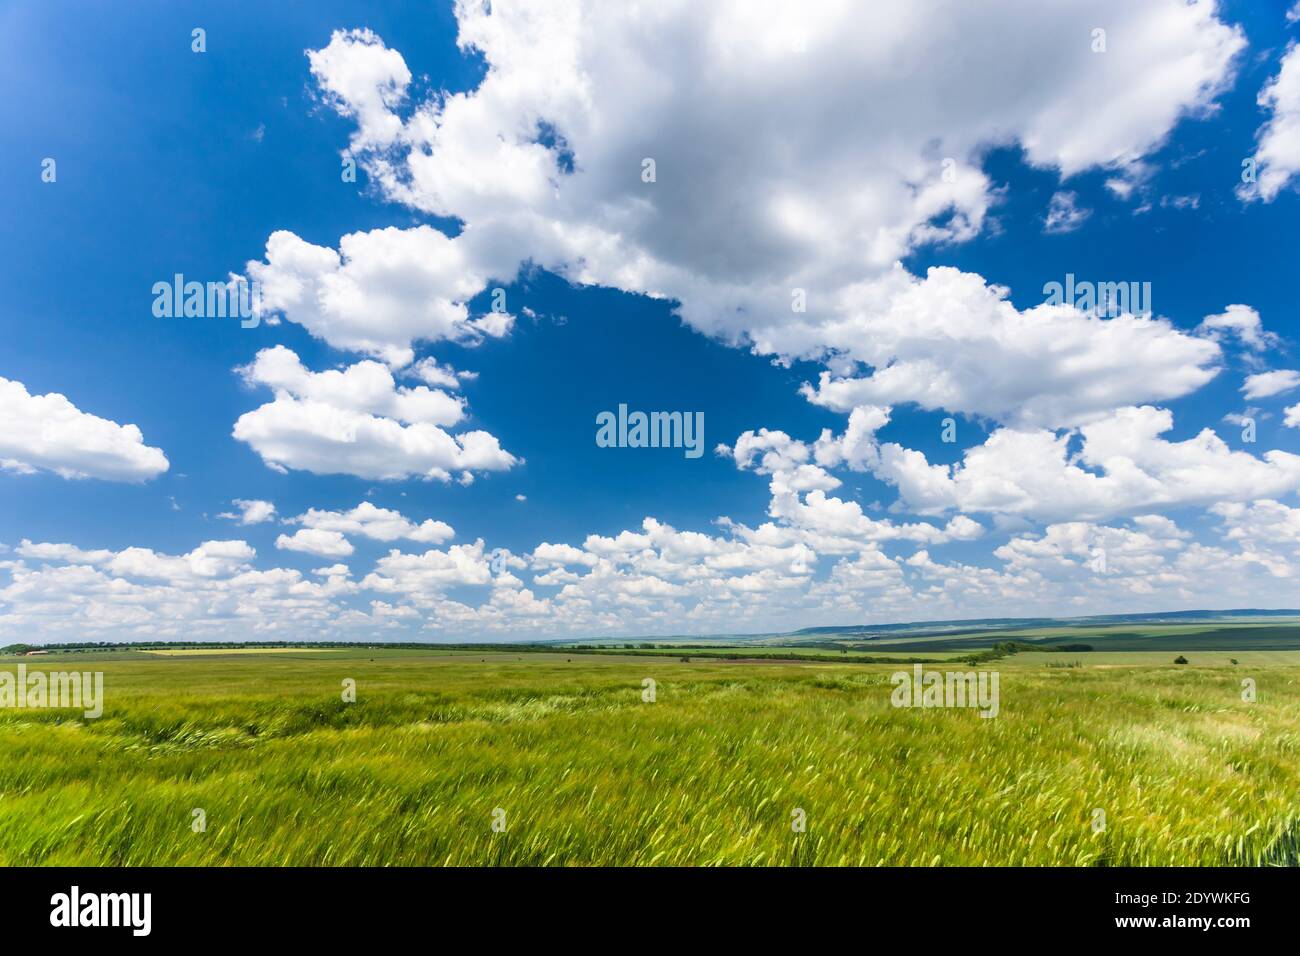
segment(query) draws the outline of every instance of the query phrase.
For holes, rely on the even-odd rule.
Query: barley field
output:
[[[1069,667],[1024,654],[1000,671],[1000,710],[992,720],[971,709],[916,709],[891,706],[893,665],[692,660],[660,656],[375,649],[79,653],[25,659],[28,667],[104,671],[104,716],[94,721],[68,710],[0,710],[0,863],[47,865],[1295,865],[1300,857],[1300,653],[1240,653],[1234,666],[1223,652],[1176,666],[1170,654],[1110,655]],[[1242,678],[1256,681],[1256,700],[1242,700]],[[355,681],[356,702],[343,700],[344,680]],[[654,701],[646,701],[645,678],[654,680]]]

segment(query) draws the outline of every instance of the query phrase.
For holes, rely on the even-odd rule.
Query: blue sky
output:
[[[977,15],[936,2],[933,18],[887,4],[872,12],[815,4],[806,11],[668,3],[650,15],[593,5],[435,4],[354,5],[14,4],[0,13],[2,128],[4,348],[0,349],[0,635],[20,640],[337,636],[343,639],[445,639],[770,631],[809,625],[1023,614],[1296,605],[1300,555],[1300,376],[1294,341],[1300,135],[1300,25],[1284,3],[1066,2],[1053,12],[1006,0]],[[204,283],[242,275],[260,285],[266,309],[256,329],[225,318],[156,318],[151,287],[178,274]],[[704,413],[706,453],[597,446],[595,415],[618,408]],[[1043,286],[1072,274],[1080,280],[1150,282],[1153,315],[1114,316],[1043,307]]]

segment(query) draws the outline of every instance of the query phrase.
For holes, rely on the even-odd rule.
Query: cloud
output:
[[[1206,316],[1200,324],[1198,330],[1219,341],[1228,336],[1235,338],[1243,348],[1253,352],[1260,352],[1276,346],[1279,340],[1275,334],[1264,330],[1259,312],[1247,305],[1234,304],[1228,306],[1223,313]]]
[[[277,537],[275,544],[278,549],[297,551],[328,557],[345,557],[354,553],[354,547],[343,534],[337,531],[305,528],[297,531],[292,536],[283,534]]]
[[[359,147],[381,145],[390,142],[400,132],[402,123],[390,111],[404,100],[411,75],[401,55],[385,48],[381,40],[371,31],[363,29],[335,33],[332,41],[325,49],[308,53],[311,72],[335,109],[342,115],[356,118],[360,127],[353,142]]]
[[[490,558],[484,541],[411,555],[392,550],[358,583],[344,563],[313,569],[310,580],[293,569],[249,567],[255,552],[242,541],[206,542],[185,556],[162,555],[145,548],[89,551],[75,545],[22,541],[13,560],[0,563],[0,635],[155,638],[304,637],[327,630],[364,641],[395,631],[404,636],[674,634],[801,627],[822,624],[1005,615],[1008,605],[1025,615],[1149,610],[1195,603],[1208,607],[1275,606],[1285,601],[1278,584],[1300,579],[1300,510],[1268,498],[1212,506],[1222,543],[1207,546],[1167,517],[1142,513],[1119,525],[1072,519],[1010,536],[984,566],[945,559],[931,550],[945,540],[969,540],[979,524],[957,515],[944,530],[931,525],[899,526],[876,540],[846,538],[847,524],[829,535],[783,519],[752,528],[721,519],[719,534],[680,530],[653,518],[613,535],[590,535],[580,544],[544,543],[526,560],[495,548]],[[475,587],[486,592],[458,600],[448,595]],[[908,555],[885,551],[921,544]],[[903,529],[930,528],[924,537]]]
[[[1292,370],[1274,370],[1248,376],[1241,390],[1245,398],[1249,400],[1268,397],[1284,393],[1300,386],[1300,371]]]
[[[149,548],[130,547],[117,552],[105,549],[86,551],[69,544],[39,543],[24,540],[16,551],[21,557],[47,561],[55,561],[103,567],[115,576],[166,580],[176,584],[193,583],[230,575],[246,567],[256,552],[243,540],[206,541],[185,555],[177,556],[158,553]]]
[[[675,300],[682,317],[697,330],[783,357],[824,357],[855,336],[855,314],[875,315],[898,282],[889,276],[896,262],[921,247],[969,240],[980,232],[998,190],[979,167],[991,146],[1018,142],[1030,164],[1069,176],[1098,167],[1120,175],[1161,144],[1182,115],[1210,110],[1245,42],[1240,30],[1216,20],[1214,6],[1167,0],[1044,3],[1010,0],[975,7],[938,2],[874,4],[659,3],[651,16],[603,3],[471,3],[458,4],[459,45],[482,56],[488,67],[478,87],[397,108],[407,73],[376,36],[339,32],[312,60],[313,74],[340,111],[360,122],[351,146],[384,196],[423,212],[458,219],[464,227],[454,239],[390,234],[371,240],[395,250],[381,257],[360,249],[359,233],[345,238],[341,256],[299,248],[305,267],[289,262],[299,241],[283,235],[268,250],[267,297],[326,339],[402,361],[412,340],[456,337],[468,320],[458,304],[492,277],[509,280],[528,261],[573,281]],[[1113,40],[1104,56],[1091,51],[1091,29],[1104,21]],[[841,112],[806,108],[817,103],[855,103],[852,123]],[[900,84],[893,63],[928,63]],[[933,56],[946,47],[963,49],[961,66]],[[507,322],[486,318],[479,332],[503,334]],[[807,312],[790,309],[797,289],[806,294]],[[930,360],[941,365],[950,354],[934,342]]]
[[[1300,549],[1300,509],[1292,508],[1274,500],[1266,499],[1248,503],[1219,503],[1208,509],[1223,519],[1223,539],[1238,542],[1244,547],[1253,549],[1283,545],[1292,550]]]
[[[17,638],[39,633],[42,640],[200,639],[232,639],[257,634],[266,639],[306,637],[326,626],[340,627],[342,610],[336,600],[357,588],[345,575],[334,575],[320,583],[305,580],[299,571],[288,569],[255,570],[249,565],[256,552],[243,541],[207,541],[185,555],[169,555],[134,546],[119,551],[85,550],[66,544],[22,542],[21,560],[0,568],[0,632]]]
[[[518,460],[501,448],[496,438],[482,429],[452,434],[443,428],[458,423],[464,416],[463,400],[422,385],[412,388],[396,386],[389,370],[378,362],[364,361],[344,369],[317,373],[307,370],[291,350],[278,346],[260,351],[252,364],[236,370],[250,386],[270,386],[275,400],[241,416],[234,425],[233,437],[250,445],[271,467],[305,470],[320,474],[350,474],[369,479],[436,478],[447,482],[458,471],[463,483],[472,480],[474,471],[507,470]]]
[[[249,386],[263,385],[272,388],[277,394],[327,404],[339,409],[394,418],[405,422],[452,426],[464,418],[464,400],[422,385],[412,388],[397,386],[390,371],[377,361],[363,361],[341,370],[312,372],[304,367],[296,354],[283,346],[278,345],[258,352],[253,362],[236,370]]]
[[[1056,520],[1071,518],[1097,520],[1158,509],[1277,495],[1300,489],[1300,456],[1272,449],[1260,457],[1231,449],[1208,428],[1184,442],[1169,442],[1158,437],[1174,426],[1170,411],[1149,406],[1123,408],[1075,429],[1000,427],[982,444],[964,449],[962,460],[952,465],[931,464],[923,452],[878,439],[877,432],[889,423],[889,410],[869,405],[852,411],[845,432],[837,437],[827,430],[811,445],[769,429],[741,434],[732,452],[738,467],[773,476],[771,513],[795,524],[814,525],[825,514],[863,540],[911,539],[937,541],[962,539],[952,523],[942,532],[930,525],[896,525],[867,518],[856,504],[826,497],[841,481],[826,470],[841,467],[868,473],[899,488],[898,508],[929,516],[951,511]],[[983,530],[972,521],[974,537]]]
[[[407,370],[409,374],[416,376],[428,385],[441,388],[458,389],[461,385],[463,380],[472,380],[477,377],[476,373],[458,371],[448,365],[440,365],[433,357],[427,357],[417,362]]]
[[[1246,201],[1259,200],[1270,203],[1300,170],[1300,47],[1293,42],[1289,45],[1280,65],[1279,72],[1261,90],[1258,97],[1259,106],[1270,113],[1269,119],[1257,132],[1257,147],[1253,158],[1256,165],[1256,183],[1242,183],[1238,190],[1239,197]]]
[[[836,440],[828,430],[811,446],[780,431],[764,429],[742,433],[731,452],[738,468],[770,476],[771,499],[767,514],[778,522],[761,527],[758,538],[768,545],[808,548],[810,552],[846,553],[886,541],[909,541],[939,544],[957,540],[972,540],[984,534],[983,526],[964,515],[956,515],[942,528],[927,522],[901,523],[867,517],[859,503],[827,495],[842,483],[825,469],[845,465],[855,470],[879,470],[879,455],[874,432],[888,422],[888,410],[876,408],[855,409],[844,435]],[[741,526],[729,523],[743,538],[750,533]]]
[[[455,536],[452,527],[444,522],[427,519],[417,526],[396,511],[378,507],[368,502],[362,502],[349,511],[342,512],[313,509],[287,521],[312,529],[358,535],[385,542],[403,539],[427,543],[440,544]]]
[[[237,420],[233,431],[272,467],[377,479],[461,479],[518,464],[488,431],[467,430],[466,373],[414,352],[421,343],[473,344],[510,334],[516,310],[475,314],[470,301],[535,265],[579,285],[605,286],[669,301],[691,328],[786,363],[804,358],[822,365],[803,394],[848,420],[808,441],[758,427],[718,450],[769,483],[767,514],[752,526],[722,515],[708,531],[680,529],[657,517],[513,554],[480,540],[454,545],[451,525],[371,505],[299,513],[275,546],[327,557],[312,572],[256,567],[246,542],[204,542],[186,555],[25,541],[0,564],[0,633],[173,636],[456,634],[702,633],[856,621],[1045,612],[1273,602],[1278,581],[1296,576],[1295,510],[1278,501],[1300,484],[1300,455],[1235,452],[1208,431],[1174,442],[1168,403],[1200,388],[1222,368],[1224,343],[1258,355],[1277,342],[1249,306],[1233,305],[1189,335],[1162,317],[1093,315],[1066,305],[1013,305],[1011,291],[950,267],[914,275],[897,263],[914,253],[977,238],[1004,192],[982,169],[991,149],[1017,146],[1029,164],[1060,178],[1044,226],[1061,232],[1086,216],[1066,179],[1091,171],[1117,194],[1152,202],[1153,155],[1182,117],[1212,110],[1245,40],[1210,4],[1170,0],[1000,0],[978,5],[922,0],[870,4],[665,1],[641,7],[564,0],[543,4],[467,0],[457,5],[460,47],[486,66],[473,89],[413,97],[412,71],[369,30],[338,32],[308,62],[322,101],[356,123],[346,153],[364,165],[379,196],[454,225],[359,230],[321,244],[278,230],[247,269],[270,308],[332,347],[358,353],[344,366],[315,372],[283,345],[260,351],[239,375],[273,397]],[[990,437],[947,465],[884,438],[900,405],[980,418]],[[922,518],[878,517],[846,472],[888,481]],[[1224,546],[1206,546],[1155,509],[1211,504]],[[358,539],[426,544],[418,554],[392,548],[367,570],[352,545]],[[984,565],[944,555],[990,533],[1003,542]],[[273,504],[236,499],[241,524],[272,520]],[[1262,169],[1285,172],[1275,134],[1261,135]],[[1285,113],[1280,77],[1270,93],[1271,129]],[[1091,29],[1106,25],[1109,52],[1092,53]],[[1109,556],[1105,574],[1089,567],[1096,547]],[[921,65],[900,81],[897,63]],[[961,63],[935,52],[961,48]]]
[[[1008,289],[988,285],[979,276],[944,267],[931,269],[923,280],[896,269],[888,286],[876,285],[845,305],[846,318],[823,335],[842,370],[853,371],[859,363],[875,370],[869,375],[822,373],[817,386],[805,385],[804,394],[812,402],[842,412],[864,405],[916,404],[923,408],[964,413],[1019,425],[1070,426],[1101,417],[1119,405],[1167,400],[1196,390],[1215,376],[1221,355],[1216,343],[1183,333],[1162,319],[1126,314],[1106,319],[1065,304],[1043,304],[1021,311],[1006,299]],[[1229,307],[1234,321],[1246,321],[1234,311],[1246,306]]]
[[[418,605],[444,593],[451,588],[463,585],[481,585],[491,583],[492,573],[484,553],[484,543],[480,540],[472,544],[453,546],[445,551],[430,549],[421,554],[407,554],[393,550],[377,562],[376,569],[363,580],[362,586],[385,594],[404,594]]]
[[[132,547],[119,552],[106,563],[109,570],[118,575],[156,578],[179,582],[224,577],[246,567],[257,552],[243,540],[218,540],[204,542],[188,554],[178,557],[157,553],[151,549]]]
[[[1141,160],[1135,160],[1125,165],[1115,176],[1105,180],[1104,187],[1122,201],[1127,201],[1135,195],[1144,196],[1149,194],[1150,183],[1157,170],[1152,163]]]
[[[25,538],[14,552],[22,557],[45,561],[59,561],[72,563],[99,564],[107,562],[114,556],[114,552],[104,549],[86,551],[67,543],[34,543]]]
[[[275,504],[262,500],[234,499],[232,503],[240,510],[239,514],[227,512],[218,514],[219,518],[235,520],[244,525],[252,525],[266,522],[272,519],[276,512]]]
[[[1015,537],[994,552],[1010,569],[1021,573],[1031,571],[1050,579],[1065,581],[1076,575],[1114,575],[1147,576],[1164,565],[1172,554],[1184,549],[1190,536],[1167,519],[1159,516],[1138,516],[1132,529],[1100,526],[1083,520],[1049,525],[1041,535],[1022,535]]]
[[[1261,418],[1268,418],[1272,416],[1268,413],[1262,413],[1258,407],[1253,406],[1249,406],[1242,412],[1231,412],[1227,413],[1222,417],[1222,421],[1235,426],[1244,427],[1251,421]]]
[[[64,478],[96,478],[115,481],[143,482],[168,470],[168,460],[160,449],[145,445],[140,429],[134,424],[124,425],[81,411],[62,394],[31,395],[22,383],[0,377],[0,470],[27,473],[50,471]]]
[[[1091,216],[1091,210],[1080,208],[1077,204],[1077,193],[1070,191],[1057,191],[1050,198],[1049,209],[1044,221],[1044,232],[1048,234],[1062,234],[1075,231]]]
[[[890,443],[881,445],[875,475],[898,486],[902,501],[922,514],[950,510],[1018,514],[1045,520],[1069,517],[1093,520],[1155,509],[1280,495],[1300,489],[1300,456],[1274,449],[1260,457],[1231,449],[1208,428],[1182,442],[1165,441],[1158,436],[1174,427],[1170,411],[1146,406],[1122,409],[1079,430],[1079,451],[1071,454],[1072,432],[999,428],[983,444],[965,450],[962,461],[954,465],[931,465],[923,453]]]
[[[512,317],[501,312],[472,317],[466,302],[485,288],[489,277],[487,264],[475,261],[473,243],[463,238],[451,238],[424,224],[407,230],[393,227],[349,234],[341,238],[338,251],[306,242],[290,232],[278,231],[269,236],[264,261],[250,261],[246,267],[247,277],[261,284],[263,312],[282,314],[332,346],[375,355],[396,369],[413,360],[412,342],[447,340],[472,345],[488,337],[501,337],[509,331]],[[504,278],[513,278],[517,263]]]
[[[534,564],[541,567],[570,565],[579,564],[590,566],[596,564],[599,559],[595,556],[571,545],[561,544],[542,543],[535,548],[532,557]]]

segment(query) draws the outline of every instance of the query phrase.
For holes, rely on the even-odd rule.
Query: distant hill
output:
[[[807,637],[841,635],[865,636],[874,634],[895,635],[899,632],[909,632],[917,636],[928,633],[1055,627],[1085,627],[1097,625],[1208,622],[1257,618],[1300,618],[1300,609],[1232,609],[1228,610],[1193,610],[1085,616],[1063,618],[1043,617],[959,619],[873,625],[862,624],[803,628],[789,633],[793,637]]]

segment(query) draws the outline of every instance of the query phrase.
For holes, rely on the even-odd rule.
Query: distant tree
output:
[[[1181,655],[1174,659],[1174,663],[1182,665],[1189,663],[1188,659]]]

